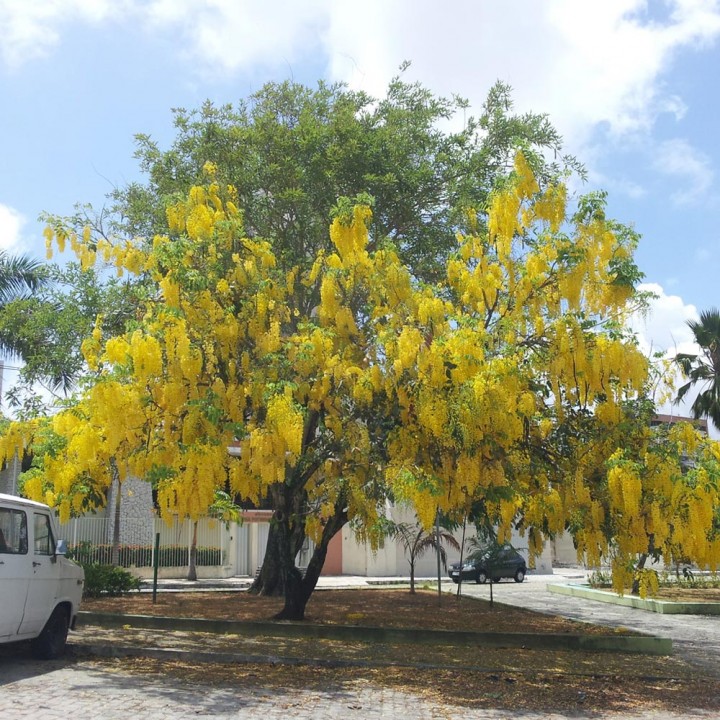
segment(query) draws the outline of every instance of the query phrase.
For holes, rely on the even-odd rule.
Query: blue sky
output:
[[[293,79],[311,84],[322,77],[380,94],[403,60],[413,61],[408,78],[418,79],[440,94],[460,93],[478,110],[492,82],[500,78],[513,86],[517,109],[548,113],[565,138],[566,148],[587,164],[590,179],[586,189],[603,188],[609,192],[611,213],[643,234],[636,260],[658,296],[649,319],[637,327],[655,348],[689,347],[685,322],[701,309],[720,304],[717,279],[720,266],[720,195],[716,182],[720,164],[717,118],[720,114],[720,0],[607,0],[591,3],[574,0],[460,0],[442,5],[430,0],[365,0],[362,4],[332,0],[73,0],[0,0],[0,248],[44,257],[39,213],[69,214],[77,201],[100,206],[111,188],[141,177],[133,157],[133,133],[146,132],[167,148],[173,137],[171,107],[195,108],[208,98],[218,103],[237,101],[269,80]]]

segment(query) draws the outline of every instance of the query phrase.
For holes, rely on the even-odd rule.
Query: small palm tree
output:
[[[675,403],[680,403],[691,389],[697,387],[699,392],[691,407],[694,419],[709,418],[718,429],[720,429],[720,311],[715,308],[701,312],[699,321],[691,320],[687,322],[700,349],[699,354],[689,354],[683,353],[676,355],[675,360],[688,382],[679,388]]]
[[[434,529],[428,533],[421,526],[407,523],[393,524],[390,535],[401,541],[408,558],[410,569],[410,592],[415,594],[415,585],[414,578],[416,561],[428,550],[432,549],[439,552],[443,568],[447,568],[446,550],[443,546],[443,542],[459,552],[461,547],[454,536],[446,531]]]
[[[223,491],[215,490],[213,502],[208,509],[209,516],[227,523],[232,522],[237,522],[241,516],[241,508],[234,503],[230,495]],[[198,520],[193,521],[193,534],[191,544],[190,554],[187,579],[191,581],[197,581],[197,575],[196,563],[197,559],[197,542]]]

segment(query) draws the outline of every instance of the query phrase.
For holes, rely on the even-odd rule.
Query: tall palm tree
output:
[[[23,297],[39,288],[45,282],[45,275],[42,263],[24,255],[12,256],[0,249],[0,306],[6,304],[12,300]]]
[[[720,312],[716,307],[701,312],[699,321],[691,320],[686,323],[693,333],[696,344],[700,347],[700,352],[696,354],[681,353],[676,356],[675,360],[688,382],[679,388],[675,402],[678,405],[692,388],[697,388],[699,392],[691,407],[694,419],[710,418],[716,428],[720,429]]]
[[[0,249],[0,311],[12,301],[25,298],[41,287],[46,281],[46,275],[42,263],[24,255],[13,256]],[[0,336],[0,352],[12,356],[22,356],[22,348],[10,338],[5,336]]]

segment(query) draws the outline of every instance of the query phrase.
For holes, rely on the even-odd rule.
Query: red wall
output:
[[[329,543],[326,557],[321,575],[340,575],[343,573],[342,562],[342,532],[337,532]]]

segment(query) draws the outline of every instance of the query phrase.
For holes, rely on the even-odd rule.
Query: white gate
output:
[[[236,527],[235,542],[237,562],[236,569],[236,574],[240,576],[249,576],[253,577],[261,566],[264,558],[269,532],[269,522],[246,522]]]
[[[235,536],[236,557],[237,559],[235,574],[241,576],[247,576],[251,574],[250,568],[249,541],[250,532],[248,524],[238,525],[238,524],[233,525]]]

